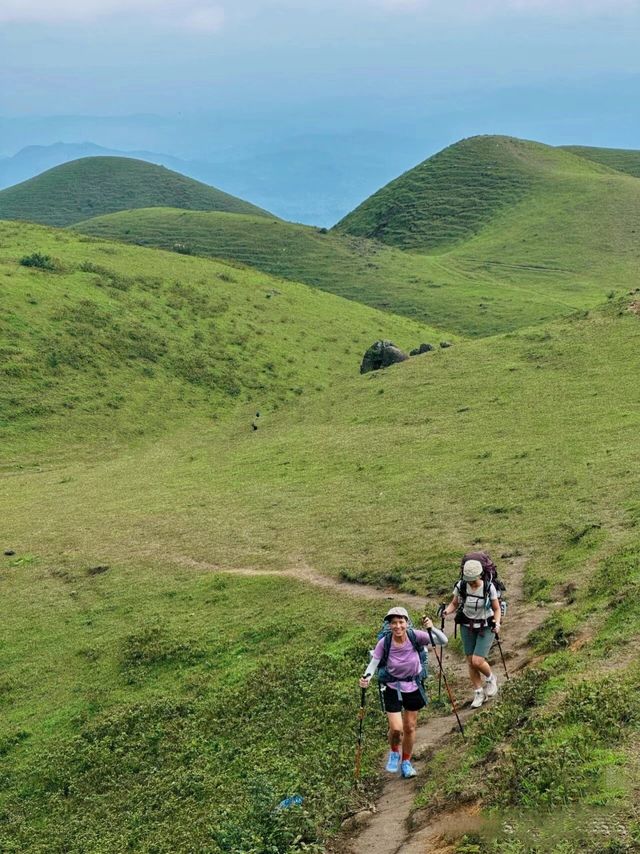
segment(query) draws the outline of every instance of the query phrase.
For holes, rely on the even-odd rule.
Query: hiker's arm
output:
[[[442,615],[445,619],[449,616],[457,611],[459,604],[459,600],[458,596],[454,596],[452,600],[442,613]]]
[[[499,600],[497,598],[491,600],[491,605],[493,612],[494,623],[493,630],[497,635],[500,631],[501,621],[501,612]]]
[[[372,657],[363,676],[359,679],[359,684],[361,688],[367,688],[372,677],[375,673],[378,667],[380,662],[379,658]]]
[[[432,627],[429,632],[429,636],[433,638],[433,646],[444,646],[448,644],[448,637],[439,629]],[[430,645],[432,640],[429,640]]]

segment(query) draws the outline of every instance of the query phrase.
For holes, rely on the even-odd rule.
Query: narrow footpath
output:
[[[418,725],[414,761],[418,777],[408,780],[386,774],[381,767],[381,774],[385,779],[381,795],[369,811],[358,813],[356,821],[349,821],[344,831],[332,840],[327,850],[332,854],[451,854],[456,848],[451,841],[480,824],[473,808],[467,804],[457,810],[422,819],[420,812],[412,811],[415,797],[428,772],[428,761],[435,750],[445,744],[458,731],[456,717],[452,714],[431,719]],[[518,557],[502,563],[500,574],[507,586],[508,611],[501,635],[502,644],[510,675],[525,667],[531,656],[527,641],[530,633],[542,623],[548,614],[548,610],[526,602],[523,593],[524,558]],[[367,586],[337,580],[318,573],[302,561],[296,566],[280,570],[265,570],[254,568],[228,568],[182,555],[174,555],[169,559],[176,565],[232,575],[288,577],[349,596],[374,600],[393,600],[394,604],[401,604],[415,612],[423,613],[425,602],[424,597],[380,590]],[[472,695],[465,659],[446,647],[444,665],[447,678],[457,700],[460,717],[463,723],[474,713],[469,707]],[[500,685],[505,677],[494,644],[491,659]],[[437,672],[437,667],[432,653],[430,664],[432,672]],[[453,622],[447,622],[447,632],[452,632]],[[490,702],[499,702],[499,696]]]
[[[455,715],[431,719],[418,725],[414,765],[419,775],[406,781],[398,775],[388,775],[381,768],[381,774],[386,777],[382,792],[372,811],[358,814],[357,830],[349,829],[331,843],[330,851],[336,854],[447,854],[455,849],[447,839],[449,833],[457,837],[479,824],[468,804],[454,812],[427,818],[423,824],[419,813],[412,814],[414,799],[428,772],[428,761],[434,750],[440,747],[458,731]],[[531,657],[526,641],[530,633],[541,624],[547,615],[546,609],[525,603],[522,591],[524,560],[519,557],[500,569],[506,584],[509,608],[501,636],[502,644],[510,675],[523,668]],[[469,707],[471,695],[465,660],[445,648],[444,668],[451,687],[458,702],[462,724],[474,713]],[[500,685],[504,678],[500,660],[494,660],[495,646],[491,658]],[[430,665],[433,673],[437,666],[432,653]],[[398,595],[396,600],[409,603],[406,598]],[[453,623],[447,622],[447,629],[451,629]]]

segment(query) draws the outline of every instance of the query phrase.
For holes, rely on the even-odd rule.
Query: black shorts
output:
[[[416,690],[411,692],[401,692],[402,696],[402,702],[398,697],[398,691],[394,688],[381,686],[381,696],[383,708],[387,712],[400,712],[404,709],[410,711],[418,711],[426,706],[425,701],[420,691]]]

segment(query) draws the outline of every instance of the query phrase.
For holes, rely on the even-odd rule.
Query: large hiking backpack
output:
[[[464,564],[470,560],[479,561],[482,567],[483,596],[485,600],[485,607],[490,608],[490,599],[489,595],[491,584],[495,587],[499,599],[502,616],[506,616],[507,604],[504,598],[506,586],[498,577],[497,567],[487,552],[481,551],[467,553],[462,557],[460,567],[460,575],[458,586],[460,602],[456,616],[456,635],[457,633],[457,625],[464,622],[463,609],[467,594],[467,583],[463,576]]]

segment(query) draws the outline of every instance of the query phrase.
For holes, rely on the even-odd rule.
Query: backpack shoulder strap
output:
[[[419,643],[414,628],[407,628],[407,634],[415,650],[419,652],[422,647]]]
[[[379,668],[382,669],[386,668],[387,663],[389,655],[391,645],[392,635],[390,631],[384,633],[384,641],[382,657],[379,663]]]
[[[415,650],[418,654],[421,666],[420,681],[426,678],[428,674],[428,658],[426,649],[418,640],[417,636],[413,628],[409,628],[407,633]]]

